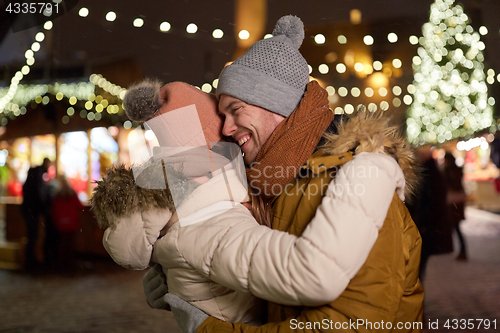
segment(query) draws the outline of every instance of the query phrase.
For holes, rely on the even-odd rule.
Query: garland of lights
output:
[[[35,63],[34,53],[40,50],[40,44],[45,38],[44,32],[38,32],[35,36],[35,42],[30,46],[32,47],[25,52],[26,61],[26,65],[22,67],[21,71],[17,71],[11,80],[11,83],[5,94],[0,99],[0,113],[2,113],[6,107],[9,110],[16,107],[9,102],[14,98],[14,97],[19,86],[19,82],[21,81],[23,77],[29,73],[30,67]],[[47,21],[44,25],[44,30],[50,30],[53,25],[51,21]]]
[[[494,80],[494,71],[489,70],[487,79],[484,70],[484,57],[482,51],[485,47],[479,36],[468,23],[468,17],[460,5],[454,5],[455,0],[438,0],[431,5],[430,20],[422,26],[423,36],[420,40],[421,47],[418,48],[418,56],[413,58],[414,78],[414,100],[408,110],[407,129],[408,140],[413,144],[440,143],[457,138],[472,136],[475,132],[488,128],[493,132],[497,130],[493,120],[492,106],[496,103],[493,98],[488,98],[488,92],[486,80],[491,84]]]
[[[68,83],[61,83],[33,85],[18,85],[16,93],[7,106],[3,113],[4,118],[0,122],[3,126],[7,124],[7,117],[23,115],[26,113],[26,105],[34,101],[39,104],[47,105],[50,101],[49,94],[55,96],[56,100],[61,101],[65,97],[70,105],[67,111],[68,116],[73,116],[75,112],[73,106],[80,102],[84,102],[85,116],[89,120],[100,120],[102,117],[101,113],[105,110],[107,114],[123,114],[123,107],[122,100],[127,90],[111,83],[99,74],[92,74],[90,77],[90,82]],[[9,88],[0,89],[0,94],[5,93]],[[66,117],[67,121],[63,118],[63,123],[67,123],[70,119]],[[95,110],[95,114],[90,112]]]

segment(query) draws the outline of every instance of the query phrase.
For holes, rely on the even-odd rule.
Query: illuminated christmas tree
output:
[[[469,23],[469,18],[460,5],[455,5],[453,0],[437,0],[431,6],[429,22],[424,24],[422,28],[423,36],[419,40],[418,56],[413,57],[414,79],[413,85],[409,85],[409,92],[413,94],[413,102],[407,112],[407,137],[411,143],[419,145],[427,143],[442,143],[452,139],[469,137],[480,130],[493,126],[493,117],[492,106],[495,102],[493,98],[488,98],[488,93],[483,63],[484,59],[482,51],[485,47],[484,43],[480,41],[480,36]]]

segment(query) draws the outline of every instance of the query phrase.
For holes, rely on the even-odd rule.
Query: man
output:
[[[335,175],[330,170],[344,172],[357,166],[367,169],[372,166],[385,169],[377,162],[381,152],[394,156],[405,171],[410,169],[412,161],[402,141],[384,119],[362,115],[346,123],[338,124],[338,135],[329,134],[327,143],[315,153],[320,140],[333,121],[333,115],[328,106],[328,94],[315,81],[309,82],[307,63],[298,51],[304,36],[302,21],[296,17],[286,16],[279,20],[273,33],[274,37],[257,42],[243,55],[221,73],[217,93],[220,111],[225,117],[223,134],[232,137],[240,146],[244,155],[249,183],[254,193],[273,205],[273,228],[300,236],[316,213],[328,216],[335,208],[328,205],[335,192]],[[317,307],[288,307],[272,303],[268,304],[268,324],[258,327],[238,323],[232,324],[202,314],[172,294],[165,297],[184,332],[247,332],[318,331],[336,329],[355,331],[390,330],[395,328],[413,332],[420,330],[415,322],[421,322],[423,293],[418,277],[418,264],[421,240],[417,230],[401,200],[395,193],[386,206],[390,208],[376,214],[383,214],[385,220],[366,260],[340,297],[328,304]],[[148,273],[143,281],[149,304],[158,303],[158,296],[164,289],[150,281],[158,279],[158,275]],[[349,247],[361,246],[354,241],[347,244],[338,244],[340,251],[349,251]],[[358,211],[344,211],[355,216]],[[351,150],[357,155],[353,161]]]
[[[416,154],[422,167],[421,180],[421,185],[415,198],[412,203],[407,206],[411,215],[421,234],[422,242],[419,276],[421,281],[424,281],[428,259],[433,255],[443,254],[453,252],[452,225],[450,217],[450,212],[447,205],[447,186],[445,177],[439,169],[436,161],[431,154],[433,149],[429,144],[416,150]]]
[[[46,239],[44,243],[44,252],[48,262],[55,254],[50,251],[54,248],[49,243],[54,240],[53,235],[55,231],[52,225],[50,217],[50,196],[47,185],[43,177],[50,166],[51,162],[49,158],[44,158],[42,165],[30,168],[25,182],[23,186],[23,202],[21,205],[21,209],[25,221],[27,233],[27,242],[25,256],[25,267],[28,271],[34,269],[38,265],[35,255],[35,244],[38,234],[38,227],[40,215],[44,216],[46,228]]]

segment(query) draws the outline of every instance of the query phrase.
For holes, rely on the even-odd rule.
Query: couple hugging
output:
[[[180,81],[167,84],[145,81],[129,89],[123,103],[131,120],[141,121],[154,132],[157,142],[144,165],[112,168],[95,189],[92,205],[100,225],[106,229],[103,241],[105,248],[117,263],[131,269],[144,269],[154,264],[142,280],[146,296],[151,307],[171,309],[183,332],[317,332],[337,329],[354,332],[395,330],[417,332],[421,330],[423,290],[418,278],[421,238],[403,202],[416,187],[413,155],[398,131],[383,116],[361,112],[349,119],[340,119],[330,111],[327,92],[315,81],[310,81],[307,63],[298,50],[304,38],[304,28],[300,18],[286,15],[278,21],[271,38],[258,41],[243,55],[222,70],[215,97]]]

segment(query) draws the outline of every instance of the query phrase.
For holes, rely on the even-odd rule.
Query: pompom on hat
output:
[[[287,117],[293,112],[302,98],[309,80],[309,71],[307,63],[298,50],[304,38],[304,26],[301,20],[297,16],[288,15],[280,18],[276,24],[273,33],[273,37],[259,41],[250,47],[246,53],[225,68],[220,75],[216,94],[218,98],[223,94],[229,95],[244,101],[250,104],[255,105]]]
[[[133,121],[146,122],[156,135],[160,146],[167,147],[200,146],[220,141],[222,137],[222,129],[223,121],[217,111],[217,100],[215,95],[206,93],[193,86],[183,82],[172,82],[163,86],[159,81],[147,79],[129,87],[123,101],[126,115]],[[198,121],[202,126],[197,126]]]

